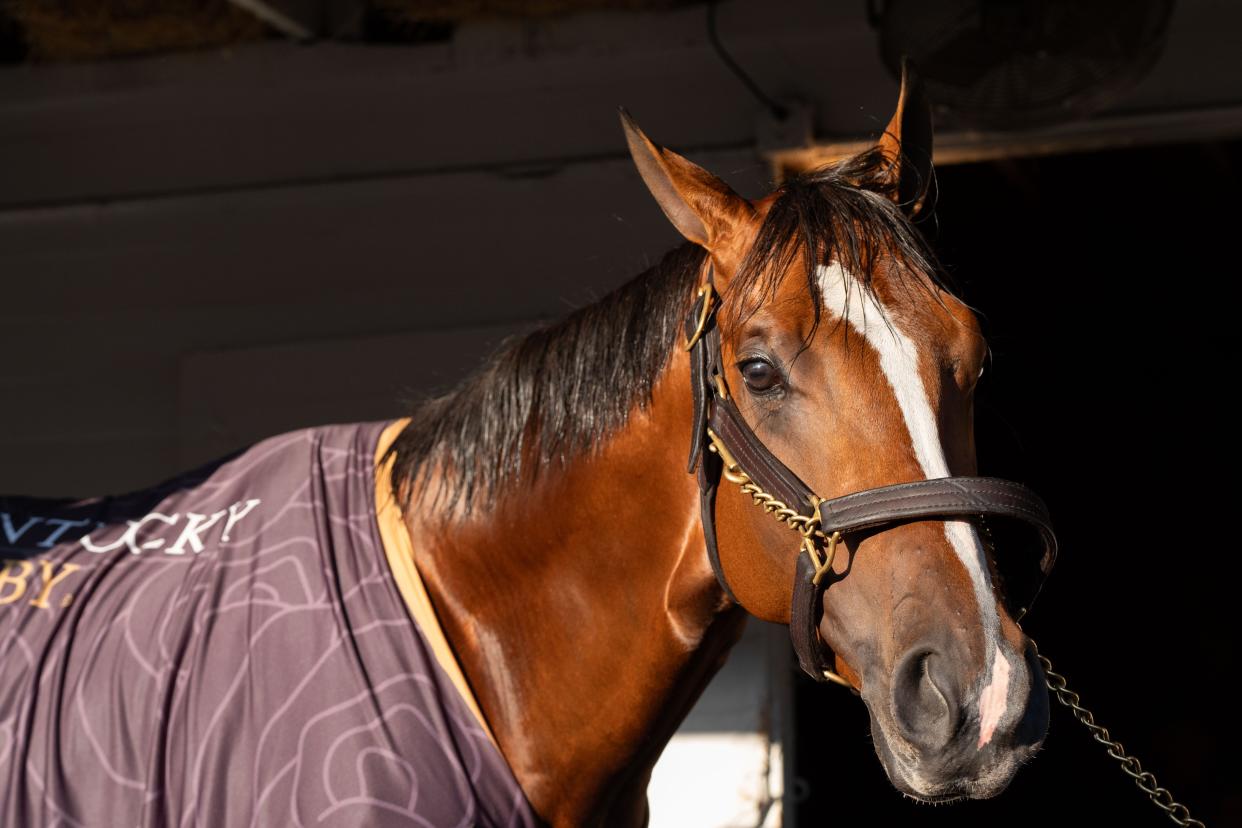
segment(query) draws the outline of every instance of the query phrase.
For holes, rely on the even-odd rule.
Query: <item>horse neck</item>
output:
[[[420,566],[446,632],[502,750],[536,811],[552,824],[641,824],[646,814],[645,788],[655,759],[740,634],[744,617],[726,604],[706,559],[695,480],[684,471],[691,419],[689,364],[684,352],[673,356],[655,385],[650,406],[634,411],[623,428],[554,474],[540,474],[532,484],[515,484],[487,507],[476,506],[465,520],[410,514],[409,521]]]

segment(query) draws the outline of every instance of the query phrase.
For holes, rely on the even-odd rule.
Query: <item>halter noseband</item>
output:
[[[728,598],[739,605],[722,569],[715,532],[714,507],[720,477],[740,486],[760,507],[801,536],[792,599],[790,635],[801,669],[817,681],[848,682],[832,670],[834,658],[818,634],[821,599],[829,583],[834,554],[843,535],[913,520],[998,517],[1008,518],[1030,529],[1039,557],[1040,583],[1052,568],[1056,555],[1056,540],[1046,506],[1040,497],[1020,483],[989,477],[947,477],[878,487],[824,501],[766,448],[742,417],[727,390],[716,315],[718,307],[710,262],[707,281],[703,284],[684,326],[690,353],[694,425],[688,471],[696,473],[700,491],[701,517],[709,560],[718,581]],[[1016,614],[1021,619],[1039,591],[1037,585]]]

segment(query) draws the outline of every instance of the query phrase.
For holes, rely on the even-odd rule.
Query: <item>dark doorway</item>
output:
[[[1225,613],[1236,587],[1231,519],[1237,419],[1229,405],[1237,375],[1233,354],[1239,176],[1242,142],[1171,146],[941,168],[937,225],[928,227],[962,295],[981,312],[993,354],[976,403],[980,472],[1028,482],[1048,500],[1061,540],[1061,558],[1025,627],[1106,726],[1208,825],[1242,822],[1242,799],[1228,777],[1227,747],[1238,738],[1228,675],[1236,662],[1237,626]],[[890,786],[873,752],[864,705],[838,688],[807,682],[797,685],[797,769],[810,788],[797,824],[1039,825],[1066,824],[1167,825],[1164,817],[1061,707],[1055,705],[1045,749],[997,800],[934,809],[905,799]]]

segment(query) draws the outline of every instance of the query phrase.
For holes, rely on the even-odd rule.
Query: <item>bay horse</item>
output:
[[[460,386],[395,423],[296,431],[140,495],[81,502],[0,498],[5,563],[0,578],[0,766],[5,824],[460,824],[643,825],[647,785],[658,755],[740,635],[748,615],[789,626],[802,668],[852,688],[869,708],[876,751],[894,786],[928,802],[995,796],[1042,743],[1049,719],[1044,674],[1018,622],[1054,552],[1042,503],[1016,484],[973,476],[972,397],[987,351],[974,313],[941,283],[933,255],[912,222],[932,191],[930,111],[917,80],[904,73],[896,112],[876,147],[748,201],[691,161],[656,145],[623,113],[623,129],[641,177],[686,243],[632,282],[564,320],[509,343]],[[1042,531],[1043,553],[1036,579],[1008,575],[1010,517]]]

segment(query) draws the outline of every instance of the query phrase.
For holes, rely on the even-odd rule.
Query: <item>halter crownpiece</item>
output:
[[[688,471],[696,473],[700,491],[701,518],[709,560],[717,580],[729,599],[741,606],[728,583],[719,558],[714,519],[716,494],[721,477],[739,486],[762,509],[800,535],[791,611],[790,635],[801,669],[817,681],[832,681],[849,686],[849,682],[832,670],[833,656],[818,634],[821,600],[829,584],[834,556],[843,536],[863,530],[884,528],[913,520],[1006,518],[1025,529],[1026,540],[1038,555],[1038,575],[1015,609],[1019,619],[1030,607],[1056,559],[1056,540],[1046,506],[1040,497],[1020,483],[990,477],[948,477],[895,484],[865,490],[829,500],[822,499],[766,448],[744,419],[727,391],[716,314],[719,306],[709,263],[707,281],[700,287],[685,325],[687,349],[690,353],[694,424]]]

